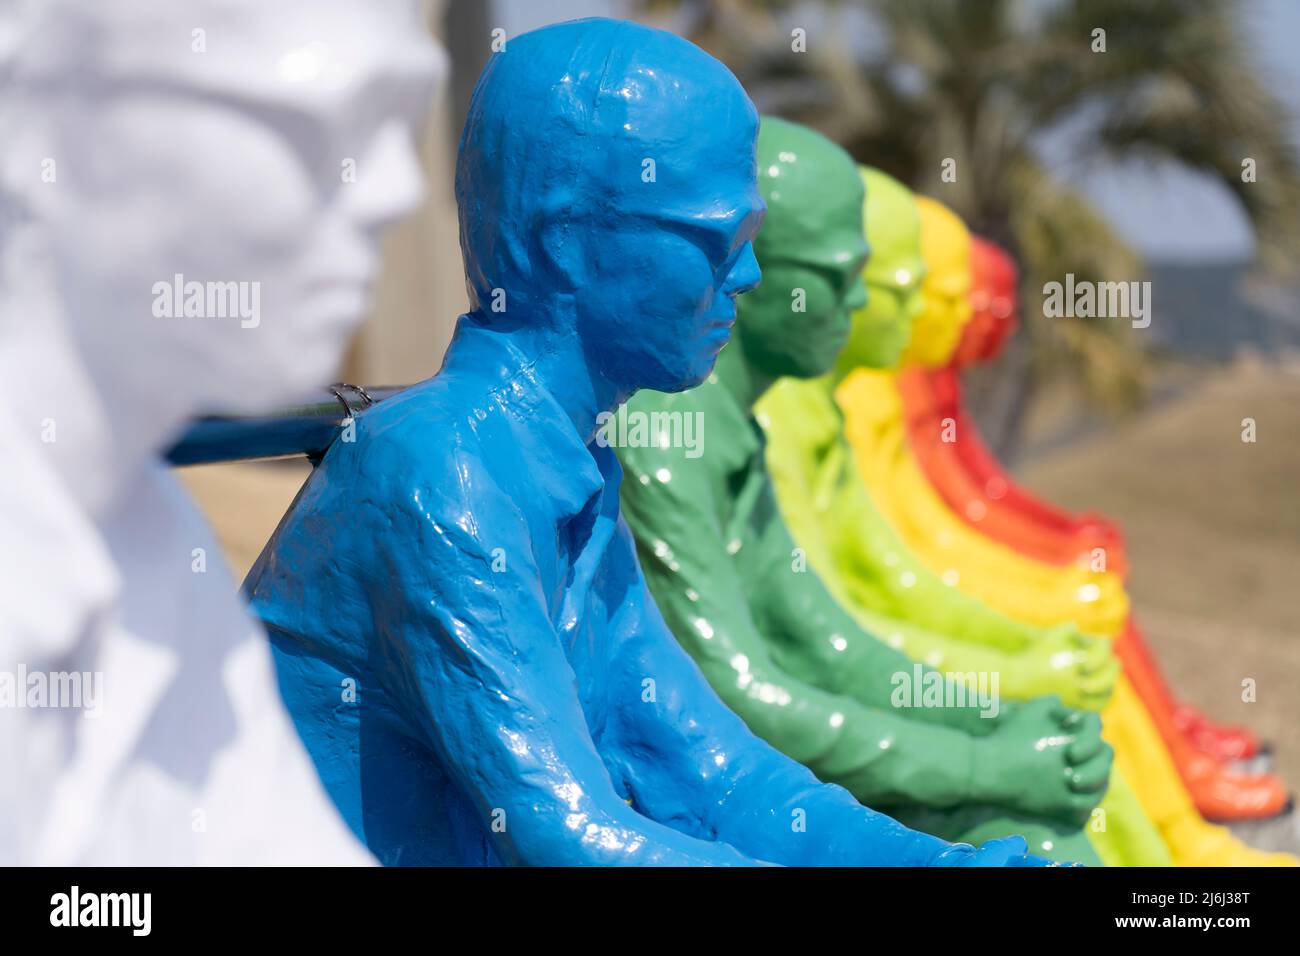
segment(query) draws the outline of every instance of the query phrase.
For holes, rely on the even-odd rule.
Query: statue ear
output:
[[[584,285],[589,271],[587,259],[587,243],[581,225],[573,214],[572,196],[566,191],[555,191],[549,196],[544,208],[539,209],[532,234],[534,238],[531,254],[534,276],[543,276],[560,290],[575,291]]]

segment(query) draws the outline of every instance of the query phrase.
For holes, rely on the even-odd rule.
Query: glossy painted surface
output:
[[[626,23],[585,19],[515,37],[489,62],[475,92],[460,149],[456,184],[471,301],[439,374],[358,416],[356,442],[333,444],[249,577],[248,593],[273,634],[282,690],[329,790],[353,828],[385,863],[948,864],[1030,864],[1022,839],[996,840],[977,851],[917,832],[867,808],[754,736],[723,704],[669,632],[648,594],[617,499],[621,472],[613,451],[595,441],[599,416],[641,388],[678,389],[702,382],[729,336],[735,297],[760,279],[750,243],[763,215],[753,167],[757,117],[741,87],[722,65],[677,36]]]
[[[911,337],[900,364],[932,367],[947,363],[972,316],[971,299],[971,236],[965,225],[950,209],[930,197],[917,195],[915,201],[920,223],[921,254],[925,273],[922,282],[922,303],[913,320]]]
[[[1012,619],[951,587],[915,558],[880,513],[856,470],[844,433],[842,414],[830,395],[838,376],[856,369],[853,359],[896,360],[898,349],[853,348],[853,342],[868,343],[872,333],[891,323],[908,328],[918,307],[916,271],[921,260],[920,222],[910,191],[887,176],[870,174],[866,221],[873,256],[865,272],[872,294],[866,308],[854,312],[855,331],[832,376],[807,381],[785,378],[775,384],[756,404],[757,418],[767,431],[767,461],[784,517],[796,540],[836,600],[851,611],[862,626],[910,656],[943,670],[999,672],[1003,693],[1020,699],[1055,693],[1068,705],[1099,709],[1108,697],[1118,668],[1105,641],[1082,635],[1069,625],[1044,630]]]
[[[1087,636],[1068,624],[1046,629],[1012,619],[946,583],[911,553],[876,507],[855,469],[842,429],[842,419],[825,382],[808,383],[782,379],[757,405],[768,439],[767,458],[783,515],[797,542],[832,593],[866,628],[913,657],[942,670],[1000,672],[1003,692],[1018,699],[1056,693],[1067,705],[1099,710],[1108,699],[1119,669],[1106,639]]]
[[[942,582],[911,555],[875,507],[854,466],[843,432],[842,416],[831,395],[835,375],[814,381],[782,379],[757,402],[758,420],[764,425],[768,440],[766,459],[783,515],[804,555],[839,605],[850,611],[859,625],[915,658],[942,670],[999,673],[1003,695],[1018,699],[1054,693],[1068,700],[1098,709],[1108,699],[1118,668],[1105,640],[1083,636],[1070,626],[1044,630],[1004,617]],[[1162,839],[1117,770],[1100,809],[1110,824],[1101,832],[1090,826],[1090,838],[1104,862],[1113,865],[1166,865],[1171,861]],[[913,215],[871,216],[871,205],[884,200],[892,211],[912,209],[910,191],[883,176],[876,191],[868,193],[868,234],[879,273],[891,274],[920,256],[918,219]],[[909,322],[908,296],[879,297],[882,324],[885,304],[895,303],[898,322]]]
[[[954,512],[983,533],[1032,558],[1061,565],[1103,562],[1106,570],[1123,575],[1126,569],[1122,538],[1115,528],[1096,516],[1072,518],[1069,525],[1045,523],[1036,513],[1006,506],[1011,480],[1002,469],[978,477],[966,464],[972,457],[994,464],[961,400],[959,372],[965,365],[994,358],[1016,326],[1018,269],[1008,254],[988,241],[974,236],[971,249],[972,286],[971,291],[972,316],[950,361],[937,368],[909,367],[896,380],[904,402],[909,444],[931,483]]]
[[[85,721],[69,707],[4,708],[0,720],[0,864],[86,866],[371,865],[375,863],[335,810],[280,700],[266,635],[241,602],[209,523],[160,458],[188,418],[218,410],[258,411],[297,399],[335,368],[364,317],[383,230],[419,207],[421,183],[414,141],[444,64],[412,0],[96,0],[0,2],[0,72],[0,374],[7,396],[0,446],[6,477],[0,526],[0,673],[84,673]],[[178,302],[171,295],[179,279],[210,285]],[[340,180],[340,156],[358,157],[356,182]],[[16,32],[13,13],[31,14]]]
[[[919,245],[920,221],[912,193],[890,176],[869,167],[859,167],[868,195],[864,209],[864,225],[872,246],[872,254],[862,275],[868,294],[866,303],[854,311],[848,343],[838,356],[836,370],[845,370],[861,366],[891,367],[897,364],[912,335],[912,324],[922,310],[921,285],[925,272]]]
[[[1078,585],[1066,579],[1051,580],[1063,570],[1028,561],[1012,550],[985,540],[949,511],[925,479],[907,447],[900,400],[892,373],[859,368],[843,380],[835,392],[861,477],[907,545],[948,583],[984,598],[1013,617],[1040,624],[1074,620],[1081,626],[1104,634],[1118,629],[1127,613],[1116,576],[1096,575]],[[1121,778],[1130,782],[1148,820],[1154,823],[1176,864],[1214,860],[1243,865],[1290,861],[1290,857],[1271,856],[1251,850],[1201,819],[1156,729],[1125,679],[1116,683],[1117,693],[1102,715],[1107,739],[1114,745]],[[963,285],[954,274],[962,268],[962,224],[934,203],[918,203],[922,224],[922,253],[927,265],[927,319],[914,323],[912,354],[928,363],[944,362],[957,344],[950,331],[969,320],[952,293]],[[928,333],[939,346],[916,345]],[[1141,851],[1135,843],[1127,851]]]
[[[1123,578],[1128,569],[1121,538],[1098,522],[1087,520],[1067,530],[1043,530],[1033,515],[1002,506],[1010,478],[1004,474],[981,480],[966,467],[967,445],[980,441],[978,428],[961,401],[961,386],[955,365],[938,369],[908,368],[894,379],[903,402],[908,444],[927,477],[951,511],[975,529],[1030,559],[1064,567],[1095,565]]]
[[[1122,531],[1100,514],[1071,515],[1027,491],[1003,468],[984,443],[961,398],[960,370],[968,364],[994,359],[1016,327],[1019,273],[1012,256],[992,243],[975,236],[972,249],[972,320],[966,327],[951,363],[935,369],[913,368],[900,375],[899,382],[908,417],[909,438],[929,479],[955,512],[980,530],[1030,556],[1063,564],[1095,557],[1094,548],[1103,548],[1107,569],[1122,575],[1128,570]],[[1244,760],[1259,753],[1259,742],[1247,728],[1217,725],[1197,709],[1177,702],[1132,618],[1113,646],[1124,667],[1168,741],[1170,729],[1186,737],[1200,752],[1222,760]],[[950,417],[956,425],[953,442],[933,441],[940,431],[934,424]],[[930,441],[917,441],[928,434]]]
[[[828,369],[849,325],[849,311],[863,299],[858,283],[863,263],[861,179],[848,156],[818,133],[766,117],[759,136],[758,169],[768,215],[755,247],[765,276],[762,290],[742,297],[733,343],[720,356],[718,372],[695,390],[674,394],[644,390],[628,402],[627,420],[646,422],[645,440],[619,445],[626,476],[621,497],[652,595],[673,631],[727,704],[760,736],[865,802],[947,838],[966,840],[1017,833],[1026,836],[1033,850],[1055,858],[1097,862],[1079,827],[1102,796],[1111,762],[1096,715],[1070,711],[1049,700],[984,710],[966,702],[914,707],[895,692],[904,682],[928,680],[906,655],[866,632],[832,597],[800,556],[780,516],[763,460],[762,434],[752,416],[752,398],[774,375],[820,375]],[[700,422],[703,442],[687,448],[674,424]]]
[[[1288,854],[1258,851],[1237,840],[1228,829],[1207,823],[1197,810],[1154,723],[1127,678],[1122,676],[1117,683],[1114,697],[1102,714],[1104,736],[1115,750],[1115,770],[1129,780],[1144,812],[1158,828],[1174,864],[1180,866],[1296,866],[1298,861]],[[1131,822],[1112,813],[1107,816],[1121,825]]]
[[[875,502],[910,550],[946,582],[1010,616],[1042,627],[1070,623],[1089,633],[1111,636],[1120,630],[1129,606],[1119,576],[1080,567],[1062,567],[1036,562],[972,529],[950,510],[926,479],[908,444],[902,404],[894,373],[861,369],[844,379],[834,395],[844,414],[845,428],[859,473]]]
[[[972,236],[971,259],[971,295],[972,317],[965,327],[949,364],[961,366],[990,360],[1002,351],[1005,344],[1018,328],[1018,298],[1019,270],[1010,254],[994,243],[979,236]]]
[[[1124,551],[1118,534],[1081,536],[1055,534],[1055,526],[1039,524],[1030,513],[1006,507],[966,470],[961,450],[967,443],[980,442],[979,432],[962,403],[958,369],[962,361],[984,359],[995,354],[1014,321],[1017,271],[1010,257],[992,244],[976,238],[972,256],[974,316],[951,363],[943,370],[910,369],[897,378],[905,409],[909,445],[930,484],[971,527],[1028,557],[1060,564],[1104,560],[1109,569],[1119,574]],[[1177,706],[1146,649],[1131,617],[1114,645],[1127,676],[1142,699],[1199,811],[1212,820],[1249,819],[1275,815],[1288,803],[1286,787],[1275,776],[1239,774],[1194,747],[1176,719]],[[999,470],[1000,491],[1012,482],[1009,476]]]

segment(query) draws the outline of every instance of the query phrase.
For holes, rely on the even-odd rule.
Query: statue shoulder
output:
[[[487,388],[476,388],[473,382],[455,381],[441,375],[410,387],[358,416],[353,442],[335,441],[314,476],[329,481],[353,481],[366,487],[368,497],[413,499],[432,509],[439,502],[463,501],[478,495],[491,494],[494,483],[488,477],[495,473],[508,473],[522,467],[519,445],[496,433],[505,426]]]

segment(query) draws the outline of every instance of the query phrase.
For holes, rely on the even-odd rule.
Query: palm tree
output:
[[[1024,276],[1022,334],[1008,361],[1018,367],[999,430],[1004,453],[1013,451],[1025,410],[1039,383],[1065,375],[1077,383],[1096,406],[1113,410],[1133,407],[1144,385],[1144,354],[1127,323],[1047,320],[1039,307],[1043,284],[1072,272],[1081,280],[1141,279],[1144,264],[1071,183],[1079,171],[1098,158],[1169,160],[1216,178],[1236,196],[1255,228],[1263,269],[1293,270],[1300,227],[1300,166],[1285,110],[1254,69],[1240,27],[1247,8],[1238,0],[884,0],[802,2],[774,0],[642,0],[641,9],[651,17],[672,15],[675,25],[730,65],[764,110],[807,123],[839,141],[860,161],[878,166],[952,206],[977,232],[1003,244],[1019,258]],[[805,20],[808,53],[793,53],[790,29]],[[1049,139],[1068,142],[1065,160],[1047,156],[1042,145]],[[1259,174],[1253,183],[1243,180],[1243,159],[1253,159]],[[944,160],[955,160],[956,181],[944,180]]]

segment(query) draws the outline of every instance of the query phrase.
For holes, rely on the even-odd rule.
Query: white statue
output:
[[[6,402],[0,428],[0,768],[0,863],[81,864],[370,863],[328,799],[280,701],[265,636],[245,610],[205,521],[159,457],[195,414],[272,408],[330,380],[367,305],[382,229],[415,209],[422,186],[412,138],[444,64],[410,0],[45,0],[0,0],[0,375]],[[347,688],[320,688],[346,702]]]

